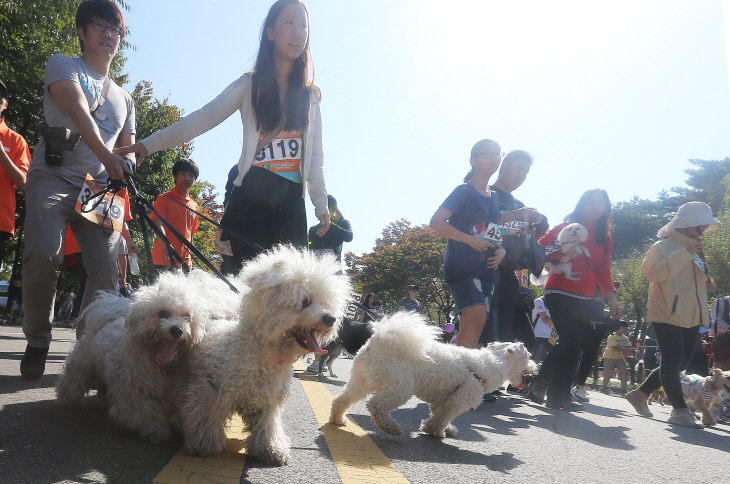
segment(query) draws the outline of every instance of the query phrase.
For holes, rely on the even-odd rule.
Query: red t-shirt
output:
[[[31,157],[28,146],[23,137],[6,126],[4,119],[0,119],[0,140],[5,151],[11,160],[23,173],[27,173]],[[0,171],[0,232],[7,232],[14,235],[15,225],[15,210],[16,206],[15,189],[15,185],[10,179],[4,169]]]
[[[606,237],[606,245],[601,247],[596,240],[596,224],[583,223],[588,232],[588,240],[580,245],[587,249],[591,257],[587,258],[582,255],[571,261],[573,272],[580,272],[579,281],[572,281],[567,279],[561,274],[550,275],[546,285],[546,293],[551,292],[563,293],[590,298],[594,296],[597,283],[604,294],[608,290],[615,290],[611,269],[611,260],[612,240],[609,233]],[[555,243],[560,232],[567,224],[561,223],[549,231],[545,236],[540,239],[539,243],[547,247]]]
[[[198,216],[169,198],[170,197],[198,212],[198,206],[196,202],[189,197],[183,198],[177,190],[173,188],[172,190],[158,197],[154,205],[155,210],[168,222],[180,232],[188,241],[192,242],[192,234],[197,233],[198,221]],[[173,248],[178,253],[188,266],[191,266],[191,257],[190,253],[170,230],[166,229],[167,237]],[[155,243],[152,253],[153,263],[156,265],[170,266],[169,258],[165,257],[163,253],[163,245],[162,241],[158,239]],[[159,217],[153,212],[150,217],[154,220]]]

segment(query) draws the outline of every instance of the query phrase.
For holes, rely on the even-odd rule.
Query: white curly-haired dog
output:
[[[194,348],[191,361],[191,375],[181,412],[181,422],[184,433],[184,446],[187,452],[194,455],[209,456],[222,453],[225,443],[224,425],[235,413],[239,413],[250,434],[247,444],[247,454],[264,462],[279,465],[287,464],[290,458],[290,442],[282,426],[280,412],[287,396],[292,375],[292,362],[310,352],[322,352],[321,347],[335,337],[351,291],[348,277],[341,274],[341,264],[329,255],[319,260],[315,254],[284,245],[276,247],[245,264],[239,276],[249,289],[242,299],[239,324],[221,333],[215,334]]]
[[[506,380],[516,386],[521,385],[523,375],[536,367],[522,343],[494,343],[483,349],[470,349],[437,341],[440,330],[426,323],[422,316],[412,313],[400,312],[378,326],[374,335],[358,353],[353,362],[350,379],[343,390],[334,400],[331,408],[330,423],[344,426],[348,420],[344,414],[349,407],[374,392],[367,405],[372,420],[379,429],[393,435],[402,435],[402,428],[389,413],[404,404],[413,395],[428,403],[431,413],[431,417],[421,423],[420,431],[437,438],[455,437],[459,430],[450,422],[469,408],[475,408],[482,402],[484,393],[497,390]]]
[[[572,265],[570,261],[581,255],[591,257],[589,251],[580,244],[587,241],[588,237],[588,231],[584,226],[578,223],[572,223],[565,226],[558,235],[557,239],[557,243],[560,247],[561,259],[557,262],[549,261],[549,265],[550,269],[549,274],[561,274],[567,279],[573,281],[579,281],[580,279],[575,277],[581,272],[572,272]]]
[[[186,360],[195,344],[200,343],[207,333],[232,324],[241,296],[236,294],[217,278],[200,270],[194,270],[187,276],[179,272],[163,272],[155,284],[143,287],[134,293],[131,300],[112,293],[100,292],[81,315],[86,320],[86,331],[68,357],[56,388],[58,403],[62,405],[80,405],[85,395],[92,389],[97,389],[102,398],[106,397],[109,404],[109,416],[118,424],[136,432],[144,439],[154,443],[161,443],[170,440],[169,412],[181,401],[187,377]]]

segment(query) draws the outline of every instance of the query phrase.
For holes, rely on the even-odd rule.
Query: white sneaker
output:
[[[319,373],[319,366],[318,362],[315,362],[307,367],[307,370],[313,373]]]
[[[587,391],[585,386],[580,387],[576,386],[572,388],[571,393],[572,397],[579,403],[588,403],[590,400],[587,395]]]

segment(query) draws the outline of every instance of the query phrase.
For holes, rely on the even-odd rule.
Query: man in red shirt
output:
[[[175,182],[175,188],[157,198],[154,207],[158,214],[159,218],[153,211],[151,218],[167,237],[173,249],[180,255],[184,262],[183,270],[187,271],[192,268],[191,256],[189,251],[175,235],[167,231],[159,216],[165,219],[192,244],[192,235],[197,232],[198,222],[198,215],[185,208],[187,207],[198,212],[198,206],[195,201],[190,198],[189,192],[199,175],[199,169],[196,163],[189,159],[180,159],[173,166],[173,175]],[[155,267],[158,271],[169,270],[171,266],[166,246],[161,240],[157,239],[152,250],[152,257]],[[177,267],[181,266],[176,262]]]
[[[10,129],[2,118],[2,113],[8,108],[8,91],[6,85],[0,79],[0,164],[1,168],[0,173],[0,262],[4,257],[5,249],[9,239],[14,235],[15,225],[15,210],[16,206],[15,187],[23,189],[25,185],[27,172],[30,161],[30,153],[27,143],[21,135]]]

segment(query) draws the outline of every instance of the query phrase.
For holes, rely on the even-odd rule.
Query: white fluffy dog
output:
[[[85,395],[92,389],[97,389],[102,397],[106,396],[109,404],[109,415],[116,423],[139,433],[142,438],[156,444],[170,440],[168,412],[170,406],[181,400],[187,374],[186,360],[193,346],[199,343],[209,331],[231,324],[241,296],[234,293],[219,279],[200,270],[194,270],[187,277],[180,272],[162,274],[155,284],[138,289],[131,300],[109,293],[99,293],[82,314],[86,321],[86,332],[69,355],[56,388],[58,402],[63,405],[80,405]]]
[[[712,368],[708,377],[691,374],[682,376],[681,379],[683,395],[689,409],[693,413],[699,410],[702,415],[702,423],[706,426],[713,426],[717,424],[717,406],[712,412],[712,404],[721,392],[730,392],[730,371],[723,371],[717,368]]]
[[[215,334],[193,349],[190,380],[181,412],[185,449],[192,455],[209,456],[222,453],[225,443],[224,425],[235,413],[239,413],[251,434],[247,443],[247,454],[264,462],[279,465],[287,464],[290,458],[290,442],[282,426],[280,412],[287,396],[292,375],[292,362],[310,352],[322,352],[321,347],[336,336],[351,290],[347,276],[340,274],[341,266],[331,255],[320,260],[311,252],[298,250],[288,246],[277,246],[244,265],[240,277],[250,290],[242,298],[239,324],[223,332]]]
[[[581,255],[585,255],[587,257],[591,257],[588,250],[580,244],[587,241],[588,237],[588,232],[586,228],[578,223],[571,223],[563,228],[558,235],[557,240],[562,256],[559,262],[549,262],[550,269],[549,274],[561,274],[567,279],[573,281],[580,281],[575,276],[580,274],[580,272],[572,272],[572,265],[570,261]]]
[[[413,394],[430,405],[431,417],[421,423],[420,430],[436,438],[455,437],[458,431],[451,421],[469,408],[476,408],[482,401],[484,393],[496,390],[506,380],[516,386],[521,385],[523,374],[536,368],[522,343],[494,343],[483,349],[471,349],[437,342],[438,328],[428,325],[419,314],[400,312],[379,325],[375,334],[354,358],[350,379],[344,389],[333,401],[329,422],[342,426],[348,421],[344,414],[349,407],[374,392],[367,405],[372,420],[381,431],[396,435],[402,434],[401,426],[390,416],[390,412],[402,406]]]

